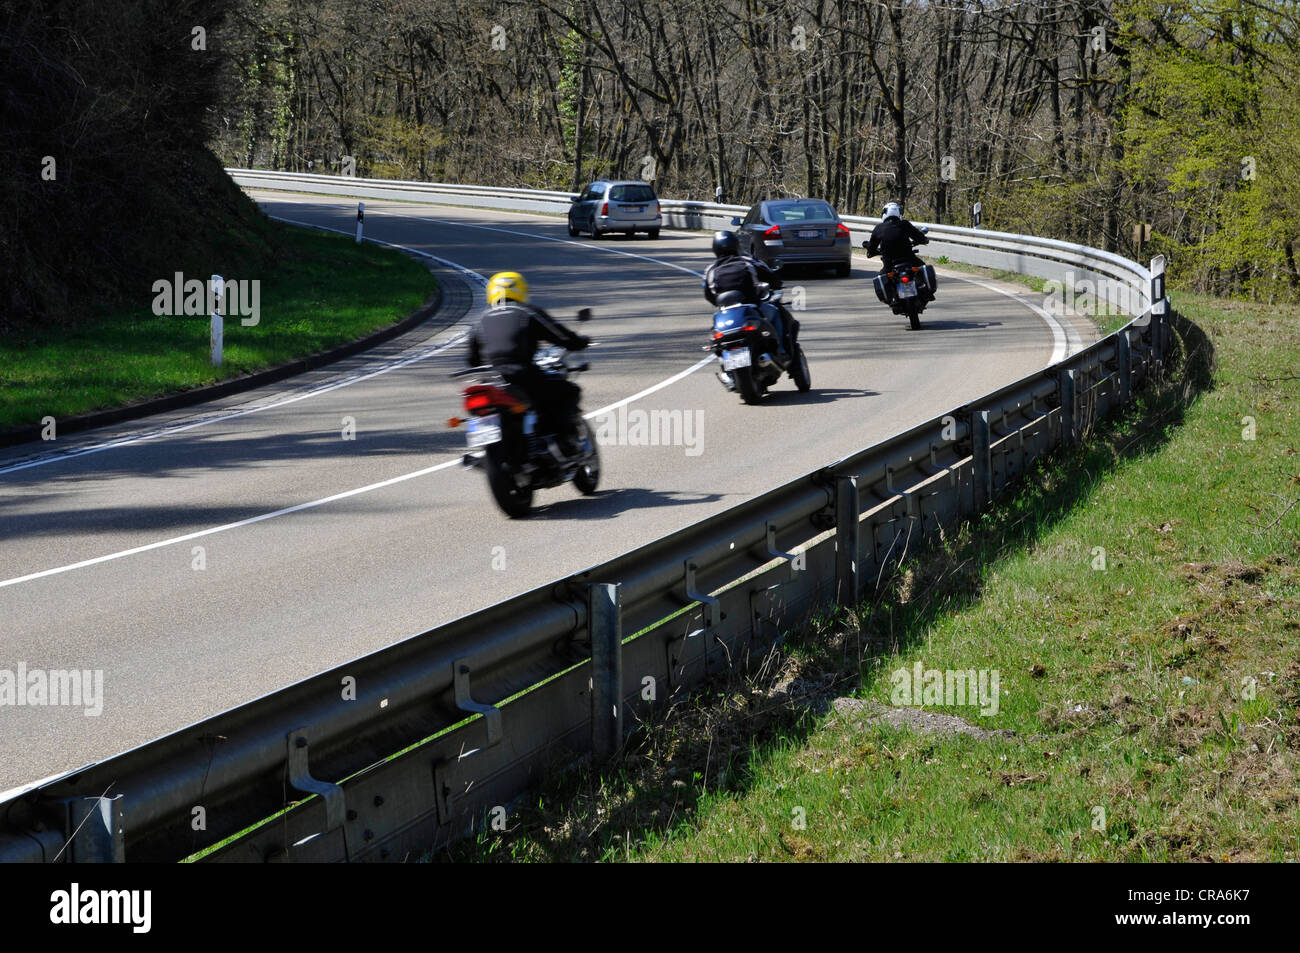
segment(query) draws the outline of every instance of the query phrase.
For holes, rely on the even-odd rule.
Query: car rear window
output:
[[[649,202],[655,200],[655,194],[652,187],[647,185],[616,185],[611,188],[609,196],[611,200],[619,202]]]
[[[785,206],[772,206],[768,208],[772,221],[777,224],[784,224],[789,223],[834,221],[836,217],[834,210],[825,201]]]

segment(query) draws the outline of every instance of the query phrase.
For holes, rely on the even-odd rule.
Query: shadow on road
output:
[[[530,519],[573,519],[598,520],[630,511],[681,505],[716,502],[734,494],[702,493],[690,491],[660,491],[639,487],[602,489],[590,497],[575,496],[536,507]]]

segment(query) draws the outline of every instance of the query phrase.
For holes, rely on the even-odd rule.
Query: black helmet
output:
[[[728,231],[717,231],[713,239],[712,246],[713,252],[717,258],[739,255],[739,243],[735,233]]]

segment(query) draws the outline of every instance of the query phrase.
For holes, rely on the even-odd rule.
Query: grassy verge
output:
[[[395,251],[305,229],[274,225],[283,248],[273,267],[260,274],[232,276],[260,282],[259,321],[248,327],[234,314],[225,319],[224,364],[218,369],[210,365],[208,318],[199,316],[155,316],[152,293],[132,308],[118,309],[70,329],[25,329],[0,338],[0,429],[38,423],[44,416],[64,417],[182,391],[305,357],[357,338],[406,317],[432,296],[437,284],[423,264]]]
[[[485,832],[439,855],[461,859],[820,860],[1293,860],[1300,856],[1300,477],[1300,309],[1277,310],[1179,295],[1180,308],[1214,343],[1217,365],[1210,385],[1178,379],[1145,394],[1129,415],[1104,423],[1079,450],[1054,456],[976,524],[883,580],[874,596],[853,611],[814,621],[774,649],[770,676],[713,685],[637,729],[622,763],[601,773],[563,769],[514,807],[507,832]],[[998,706],[926,704],[924,717],[892,697],[896,673],[920,663],[923,669],[998,671]],[[980,734],[936,732],[937,714]]]

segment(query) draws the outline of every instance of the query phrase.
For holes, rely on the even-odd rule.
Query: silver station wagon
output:
[[[640,231],[645,232],[653,239],[658,239],[662,222],[658,198],[652,185],[643,181],[623,180],[619,181],[599,180],[590,184],[574,200],[568,214],[568,229],[570,237],[585,232],[597,239],[610,232],[623,232],[630,235]]]

